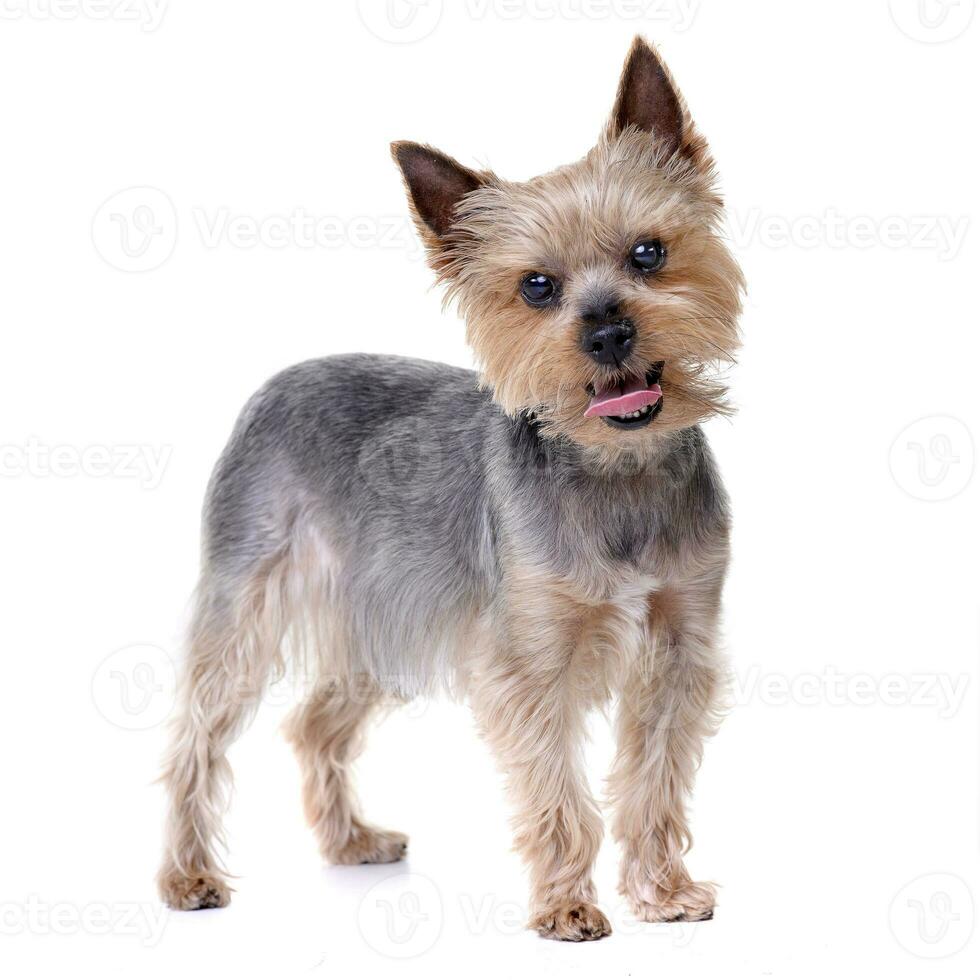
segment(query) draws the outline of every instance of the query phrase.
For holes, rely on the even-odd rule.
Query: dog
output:
[[[397,141],[391,147],[430,266],[459,305],[479,372],[407,358],[352,354],[304,362],[275,376],[247,403],[211,478],[204,507],[202,562],[172,743],[163,778],[170,798],[165,853],[158,881],[165,902],[180,910],[225,906],[231,893],[218,851],[230,774],[226,752],[251,718],[267,684],[288,663],[301,664],[312,683],[286,725],[301,764],[305,811],[326,861],[339,864],[395,862],[406,854],[407,837],[367,823],[353,799],[349,768],[367,721],[379,706],[445,689],[467,700],[506,777],[515,812],[515,840],[530,875],[530,927],[549,939],[581,941],[610,934],[591,876],[604,825],[582,769],[583,726],[590,710],[615,703],[617,748],[608,786],[613,835],[622,848],[620,888],[636,916],[647,923],[712,917],[715,887],[692,880],[682,859],[691,842],[685,808],[705,740],[719,725],[727,670],[719,651],[719,608],[729,554],[730,507],[700,423],[729,411],[724,374],[738,345],[743,278],[720,233],[722,210],[712,159],[670,74],[653,47],[637,36],[628,54],[608,123],[585,159],[519,184],[464,165],[427,145]]]

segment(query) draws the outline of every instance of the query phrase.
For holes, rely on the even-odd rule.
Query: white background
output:
[[[171,2],[163,8],[70,0],[4,0],[0,22],[2,353],[0,372],[3,801],[0,817],[0,968],[6,976],[554,976],[810,976],[977,977],[978,860],[978,479],[971,480],[978,429],[976,68],[980,35],[973,2],[632,3],[627,0],[431,0],[418,6],[383,2]],[[630,38],[639,31],[660,45],[719,161],[735,245],[749,281],[744,354],[732,378],[740,415],[709,428],[734,500],[736,529],[725,629],[736,682],[731,716],[708,749],[693,803],[693,874],[722,884],[716,920],[699,925],[636,926],[615,894],[615,848],[604,847],[597,880],[616,933],[597,945],[547,944],[521,928],[526,883],[511,845],[499,777],[463,706],[414,705],[373,731],[358,780],[367,815],[413,837],[406,865],[323,870],[300,812],[297,768],[277,729],[288,699],[277,695],[233,752],[238,787],[228,827],[238,891],[227,910],[166,915],[153,891],[163,803],[155,778],[196,560],[199,506],[209,471],[245,398],[273,371],[303,358],[353,349],[410,354],[469,365],[460,322],[441,307],[413,240],[388,141],[417,138],[518,180],[581,156],[602,126]],[[600,718],[591,752],[597,792],[612,747]],[[321,238],[288,224],[295,211]]]

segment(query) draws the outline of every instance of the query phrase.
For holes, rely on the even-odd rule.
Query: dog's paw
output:
[[[575,902],[554,907],[536,915],[528,925],[544,938],[573,942],[597,940],[611,934],[612,930],[609,922],[605,916],[596,906],[586,902]]]
[[[231,889],[222,879],[210,873],[202,873],[198,875],[185,875],[176,871],[169,871],[161,874],[158,880],[161,896],[167,905],[173,909],[185,911],[225,907],[229,904]]]
[[[331,851],[326,858],[332,863],[342,865],[389,863],[403,859],[407,853],[408,837],[402,833],[358,825],[354,830],[344,847]]]
[[[713,916],[716,894],[714,886],[708,883],[687,881],[666,895],[658,888],[655,900],[648,900],[644,897],[632,897],[631,902],[634,913],[640,921],[656,923],[683,921],[689,922],[710,920]]]

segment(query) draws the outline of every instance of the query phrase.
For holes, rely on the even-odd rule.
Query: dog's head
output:
[[[545,433],[559,433],[584,446],[638,452],[655,437],[727,411],[718,369],[731,361],[738,342],[737,320],[743,283],[739,269],[719,235],[722,202],[713,188],[713,164],[667,71],[649,45],[637,37],[627,58],[611,118],[597,145],[582,160],[523,183],[506,182],[489,172],[469,169],[431,147],[405,142],[393,143],[392,152],[404,176],[413,213],[433,268],[458,300],[484,381],[505,412],[535,414]]]

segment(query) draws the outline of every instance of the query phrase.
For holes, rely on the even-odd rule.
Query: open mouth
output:
[[[585,413],[585,418],[600,417],[608,425],[621,429],[637,429],[647,425],[659,414],[663,405],[663,393],[659,383],[665,362],[658,362],[651,366],[644,376],[629,375],[600,388],[590,385],[587,389],[591,397],[589,405]]]

